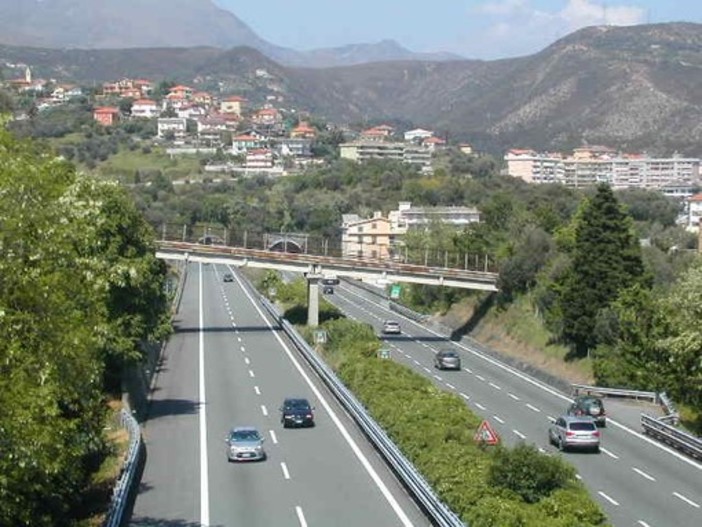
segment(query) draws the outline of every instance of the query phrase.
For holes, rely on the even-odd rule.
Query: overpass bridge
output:
[[[277,235],[266,240],[274,242],[270,248],[267,244],[260,248],[227,245],[224,238],[208,235],[196,237],[193,241],[175,241],[163,239],[157,242],[157,257],[162,259],[230,265],[236,267],[260,268],[301,273],[305,276],[308,284],[308,325],[317,326],[319,318],[319,284],[324,277],[333,277],[402,283],[411,283],[489,291],[497,291],[498,273],[489,272],[487,259],[451,257],[447,254],[442,258],[445,264],[462,262],[461,266],[457,265],[444,267],[427,265],[429,259],[427,254],[421,262],[401,261],[397,257],[382,259],[356,258],[330,255],[329,247],[324,244],[320,254],[312,254],[310,244],[296,242],[294,246],[279,242],[285,236]],[[292,249],[288,252],[283,251],[287,247]],[[484,269],[475,269],[476,265]]]

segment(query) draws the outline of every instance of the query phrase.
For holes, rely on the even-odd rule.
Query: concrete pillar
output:
[[[307,287],[308,312],[307,325],[311,327],[317,327],[319,324],[319,282],[322,276],[318,275],[307,275],[308,289]]]

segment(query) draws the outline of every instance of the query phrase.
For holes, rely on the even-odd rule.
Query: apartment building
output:
[[[688,214],[687,229],[691,231],[700,231],[700,220],[702,217],[702,194],[696,194],[687,199],[687,206]]]
[[[386,142],[362,141],[346,143],[339,145],[341,158],[359,162],[364,162],[372,159],[391,160],[400,161],[417,166],[424,172],[431,172],[432,149],[423,146],[410,143]]]
[[[184,118],[159,118],[157,121],[157,134],[159,138],[164,138],[172,133],[174,139],[182,139],[185,137],[187,128],[187,120]]]
[[[348,258],[387,259],[390,255],[390,249],[392,242],[391,225],[389,219],[382,216],[382,212],[374,212],[372,218],[363,219],[355,214],[347,214],[342,216],[342,256]]]
[[[355,214],[342,215],[342,256],[352,258],[387,258],[399,254],[399,250],[403,245],[402,236],[412,229],[426,229],[432,224],[438,222],[460,229],[470,224],[480,222],[480,214],[478,210],[472,207],[412,207],[411,202],[399,202],[397,210],[390,211],[387,217],[383,216],[382,212],[375,212],[371,218],[361,218]]]
[[[456,206],[446,207],[412,207],[411,202],[399,202],[398,209],[389,212],[388,218],[391,223],[392,232],[396,235],[401,235],[412,229],[425,229],[434,223],[440,223],[451,226],[455,228],[463,228],[471,224],[480,222],[480,214],[479,210],[473,207]]]
[[[700,160],[695,158],[685,158],[678,156],[667,158],[655,158],[640,154],[621,154],[605,147],[584,147],[575,150],[571,156],[565,157],[560,154],[546,153],[538,153],[532,150],[515,149],[508,151],[504,158],[507,166],[507,173],[530,183],[561,183],[567,186],[579,188],[605,183],[616,189],[637,188],[661,190],[677,187],[687,184],[696,184],[700,182],[699,172]]]

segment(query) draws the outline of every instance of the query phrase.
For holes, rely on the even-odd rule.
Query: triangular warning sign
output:
[[[499,444],[500,440],[499,436],[487,420],[483,420],[477,430],[474,436],[474,441],[484,444],[489,445],[495,445]]]

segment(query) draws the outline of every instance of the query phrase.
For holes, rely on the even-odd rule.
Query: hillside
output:
[[[322,69],[282,67],[254,50],[241,48],[225,51],[213,48],[176,48],[87,51],[83,50],[43,50],[0,46],[0,61],[24,62],[37,67],[38,75],[89,82],[134,76],[190,82],[197,78],[224,81],[227,86],[245,85],[261,93],[272,92],[284,96],[285,102],[341,123],[373,119],[401,119],[432,128],[451,137],[470,141],[481,148],[497,151],[509,146],[562,149],[588,142],[607,144],[629,150],[645,148],[654,154],[678,152],[698,155],[702,136],[702,51],[702,24],[677,23],[629,27],[591,27],[569,35],[539,53],[524,57],[495,61],[391,62]],[[273,76],[263,84],[251,82],[256,68],[264,68]]]

